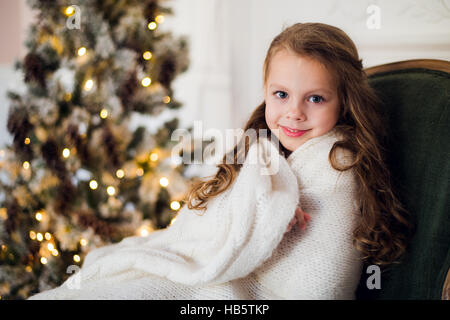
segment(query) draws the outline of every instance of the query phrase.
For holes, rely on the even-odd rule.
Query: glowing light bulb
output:
[[[48,245],[47,246],[50,251],[53,251],[54,249],[54,245],[52,243],[48,243]]]
[[[74,12],[75,11],[73,7],[71,6],[70,6],[66,8],[65,11],[66,16],[71,16]]]
[[[141,82],[142,86],[147,87],[151,84],[151,78],[147,77],[146,77],[142,79]]]
[[[31,230],[29,233],[30,239],[35,240],[36,238],[36,233],[35,232]]]
[[[40,260],[41,264],[45,265],[46,264],[47,264],[48,261],[47,258],[43,257],[42,256]]]
[[[119,178],[123,178],[125,173],[124,174],[124,170],[120,169],[119,168],[116,172],[116,176]]]
[[[86,54],[87,51],[85,47],[80,47],[77,52],[78,56],[82,56]]]
[[[44,236],[46,240],[50,240],[52,237],[50,233],[46,232]]]
[[[103,119],[107,118],[108,114],[108,113],[107,109],[102,109],[100,112],[100,117]]]
[[[73,259],[75,262],[80,262],[80,260],[81,260],[79,255],[75,255],[74,254]]]
[[[90,80],[87,80],[84,86],[84,88],[86,91],[90,91],[93,88],[94,82],[92,79],[88,79]]]
[[[80,244],[83,246],[86,246],[88,244],[88,240],[83,238],[80,240]]]
[[[143,54],[143,58],[146,60],[150,60],[152,57],[152,53],[149,51],[145,51]]]
[[[165,96],[163,99],[163,102],[167,104],[170,103],[171,99],[169,96]]]
[[[52,255],[54,256],[58,256],[59,253],[58,250],[55,249],[51,251]]]
[[[43,237],[42,233],[37,233],[36,238],[37,240],[41,242],[42,240],[43,242]]]
[[[62,152],[62,154],[64,158],[68,158],[70,155],[70,150],[68,148],[64,148]]]
[[[28,161],[24,161],[26,162],[23,162],[23,168],[27,170],[30,168],[30,163]]]
[[[41,212],[37,212],[35,215],[35,217],[37,221],[41,221],[43,216]]]
[[[166,177],[162,177],[159,182],[160,182],[160,185],[164,187],[168,186],[169,182],[169,181]]]
[[[148,25],[148,29],[153,30],[155,30],[157,26],[156,22],[150,22]]]
[[[136,173],[138,176],[142,176],[144,174],[144,170],[142,168],[138,168],[136,171]]]
[[[180,203],[177,201],[172,201],[170,205],[171,209],[174,210],[178,210],[180,207]]]
[[[114,187],[113,186],[109,186],[108,185],[107,190],[108,195],[112,196],[115,195],[116,191]]]
[[[154,152],[150,154],[150,160],[153,161],[157,161],[159,157],[157,153]]]
[[[26,137],[28,138],[25,138],[24,142],[26,145],[30,144],[30,138]]]
[[[156,15],[155,21],[159,24],[163,23],[164,21],[164,16],[162,15],[158,15],[157,17]]]
[[[95,180],[91,180],[89,184],[90,188],[93,190],[97,189],[98,185],[97,181]]]

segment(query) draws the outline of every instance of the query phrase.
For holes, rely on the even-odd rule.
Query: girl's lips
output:
[[[297,137],[301,136],[307,132],[309,130],[300,130],[296,132],[292,132],[290,131],[285,127],[281,126],[282,129],[285,134],[290,137]]]

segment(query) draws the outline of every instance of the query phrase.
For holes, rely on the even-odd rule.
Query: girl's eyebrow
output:
[[[308,94],[314,92],[322,91],[327,93],[332,94],[332,91],[328,90],[330,89],[322,88],[316,88],[318,89],[311,90],[305,93],[306,94]],[[277,87],[281,88],[285,90],[289,90],[287,88],[283,86],[278,84],[273,83],[268,87]]]

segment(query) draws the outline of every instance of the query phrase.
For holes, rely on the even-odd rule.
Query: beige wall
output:
[[[22,57],[25,52],[25,48],[24,43],[27,29],[33,18],[33,14],[27,5],[25,0],[0,0],[0,64],[5,64],[9,65],[13,63],[17,57]]]

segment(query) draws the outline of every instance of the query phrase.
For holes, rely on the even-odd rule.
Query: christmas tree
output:
[[[169,32],[164,32],[159,28],[165,16],[172,14],[171,9],[154,0],[70,0],[32,0],[28,4],[38,12],[37,21],[31,27],[27,41],[27,55],[15,65],[23,73],[26,89],[23,93],[9,92],[10,105],[7,125],[14,142],[0,151],[0,295],[2,299],[23,299],[37,292],[58,286],[81,265],[86,254],[94,248],[119,241],[128,236],[145,236],[153,230],[167,227],[182,206],[189,179],[184,174],[186,167],[181,161],[181,157],[173,157],[171,151],[175,143],[169,138],[179,124],[177,117],[164,123],[152,133],[143,126],[131,129],[130,122],[133,117],[145,115],[156,116],[169,109],[178,110],[182,104],[174,100],[171,85],[176,75],[188,70],[188,47],[185,37],[176,38]]]

